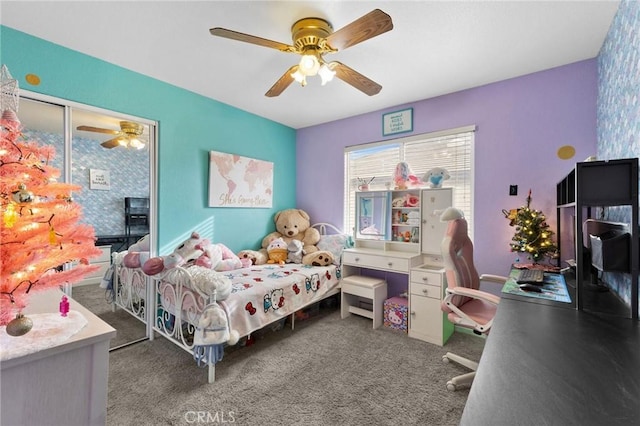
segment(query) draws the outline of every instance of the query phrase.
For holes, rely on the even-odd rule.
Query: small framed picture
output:
[[[90,169],[90,179],[89,186],[91,190],[110,190],[110,175],[108,170]]]

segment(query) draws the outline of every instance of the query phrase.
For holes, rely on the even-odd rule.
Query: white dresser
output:
[[[81,313],[88,322],[82,329],[62,343],[36,352],[1,362],[1,404],[0,425],[65,425],[69,426],[104,425],[106,421],[107,393],[109,358],[109,342],[115,335],[117,331],[72,299],[70,299],[70,309]],[[24,311],[25,315],[40,313],[59,313],[59,303],[63,293],[58,290],[45,290],[33,294],[27,307]]]
[[[422,265],[420,267],[414,268],[410,271],[409,292],[409,336],[435,344],[443,346],[454,331],[454,325],[446,319],[446,315],[441,309],[441,301],[444,297],[446,288],[445,269],[436,266]]]

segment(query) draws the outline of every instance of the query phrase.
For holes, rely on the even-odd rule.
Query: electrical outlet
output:
[[[518,185],[510,185],[509,190],[509,195],[512,196],[516,196],[518,192]]]

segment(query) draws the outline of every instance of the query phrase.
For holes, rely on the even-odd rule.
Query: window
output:
[[[393,176],[397,163],[403,161],[407,162],[415,175],[421,178],[430,168],[443,167],[450,173],[450,179],[444,181],[443,187],[453,187],[454,206],[464,211],[469,224],[469,235],[473,240],[473,190],[472,186],[473,166],[473,148],[475,125],[451,130],[419,135],[382,142],[353,146],[345,148],[345,207],[344,216],[345,229],[353,230],[355,217],[355,194],[359,185],[370,181],[369,190],[377,190],[394,189]]]

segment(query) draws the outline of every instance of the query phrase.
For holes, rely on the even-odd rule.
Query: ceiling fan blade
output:
[[[393,29],[393,25],[391,17],[379,9],[376,9],[333,33],[326,38],[327,43],[333,48],[338,50],[342,50],[384,33]]]
[[[370,96],[376,95],[382,88],[382,86],[347,66],[337,61],[331,63],[333,69],[336,73],[336,77],[351,85],[357,89]]]
[[[299,65],[294,65],[287,70],[270,89],[266,92],[265,96],[270,97],[275,97],[280,95],[295,79],[290,75],[297,71]]]
[[[120,145],[120,137],[116,137],[118,138],[114,138],[101,143],[101,146],[108,149],[114,148]]]
[[[287,44],[239,32],[227,29],[217,27],[209,29],[212,35],[235,40],[249,43],[271,48],[285,52],[296,53],[296,47]]]
[[[111,134],[115,135],[117,134],[121,134],[121,130],[116,130],[100,128],[90,126],[86,126],[82,125],[76,128],[77,130],[82,131],[98,132],[99,133]]]

